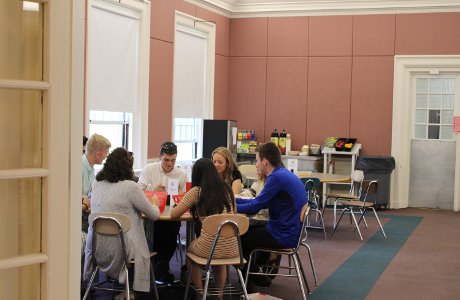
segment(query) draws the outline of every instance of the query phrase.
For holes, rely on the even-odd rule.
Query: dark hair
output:
[[[228,213],[232,210],[230,205],[234,206],[234,198],[233,193],[229,185],[224,182],[219,176],[215,167],[211,160],[207,158],[201,158],[194,163],[192,170],[192,187],[198,186],[200,189],[199,202],[194,206],[190,210],[195,220],[199,220],[199,216],[208,216],[214,214],[218,214],[222,213],[225,207]]]
[[[273,167],[278,167],[276,166],[282,165],[281,157],[281,153],[277,145],[272,142],[269,142],[261,144],[257,147],[256,151],[259,155],[260,160],[261,159],[265,158]]]
[[[125,148],[119,147],[114,150],[108,155],[103,167],[101,171],[97,175],[95,180],[100,181],[106,180],[112,183],[115,183],[119,181],[130,180],[134,180],[133,165],[133,157]]]
[[[87,140],[88,142],[88,137],[84,136],[83,137],[83,146],[86,146]]]
[[[160,155],[165,155],[163,154],[172,155],[177,154],[177,148],[176,144],[173,143],[169,141],[162,144],[160,150]]]

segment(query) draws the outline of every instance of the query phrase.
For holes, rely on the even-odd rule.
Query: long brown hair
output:
[[[224,147],[218,147],[212,152],[211,161],[213,158],[214,154],[217,154],[216,153],[221,155],[225,158],[226,162],[226,166],[227,166],[223,173],[223,180],[228,184],[231,186],[233,182],[234,178],[233,177],[233,172],[234,170],[238,170],[238,167],[231,153],[228,148]]]

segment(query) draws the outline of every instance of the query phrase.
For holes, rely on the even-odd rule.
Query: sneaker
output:
[[[174,282],[175,278],[169,268],[169,263],[166,261],[159,261],[155,266],[155,276],[156,280],[162,283],[166,283],[170,284]]]
[[[165,283],[170,284],[174,283],[175,277],[173,273],[169,270],[167,272],[160,275],[161,276],[156,277],[156,280],[162,283]]]
[[[261,287],[269,287],[271,284],[271,278],[265,275],[253,275],[252,281],[254,284],[255,285]]]

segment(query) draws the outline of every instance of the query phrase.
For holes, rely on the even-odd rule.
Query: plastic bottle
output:
[[[291,150],[291,135],[289,134],[287,134],[286,139],[286,151],[285,151],[288,156],[289,154],[289,153]]]
[[[242,135],[243,137],[242,131],[243,130],[238,130],[238,140],[242,140]]]
[[[279,132],[278,134],[277,129],[274,129],[274,133],[273,131],[271,135],[271,140],[274,144],[278,146],[279,144]]]
[[[254,141],[255,141],[255,130],[252,130],[251,133],[251,140]]]
[[[286,153],[286,139],[287,135],[285,129],[283,129],[279,136],[279,148],[282,155],[285,155]]]

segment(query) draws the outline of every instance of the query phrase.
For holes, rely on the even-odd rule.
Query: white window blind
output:
[[[95,110],[129,112],[133,112],[136,110],[138,94],[138,60],[139,18],[133,13],[132,15],[105,7],[91,6],[90,11],[90,30],[88,30],[88,82],[87,97],[90,110]]]
[[[207,52],[207,39],[206,35],[197,30],[193,30],[179,25],[176,29],[175,39],[174,70],[174,89],[173,116],[176,118],[203,118],[205,113],[205,96]]]

